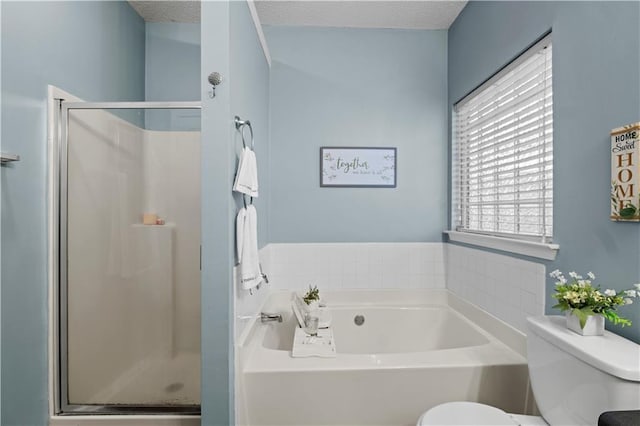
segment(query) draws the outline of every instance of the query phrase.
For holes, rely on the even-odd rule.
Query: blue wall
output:
[[[269,242],[364,242],[441,241],[441,233],[446,226],[447,198],[447,31],[417,31],[321,28],[266,27],[265,31],[272,56],[271,101],[271,179],[269,217]],[[319,188],[319,150],[320,146],[397,146],[397,188]]]
[[[126,2],[3,2],[0,6],[2,10],[2,151],[13,152],[21,155],[22,161],[1,169],[2,285],[2,425],[44,425],[47,421],[47,200],[47,133],[46,112],[47,84],[52,84],[87,100],[144,100],[144,22]]]
[[[200,77],[202,102],[201,165],[202,218],[201,327],[201,403],[203,426],[232,424],[233,414],[234,371],[232,338],[233,310],[232,286],[233,244],[232,232],[234,204],[230,189],[232,184],[232,169],[234,154],[231,143],[233,132],[230,103],[230,84],[223,84],[218,87],[215,99],[208,98],[206,94],[210,87],[207,81],[208,74],[214,70],[229,78],[230,37],[229,2],[201,2],[201,58],[202,68]]]
[[[145,81],[145,96],[147,101],[200,101],[200,24],[180,23],[149,23],[145,25],[146,32]]]
[[[262,247],[271,241],[269,235],[269,196],[275,190],[270,181],[271,166],[270,162],[269,113],[269,67],[260,42],[246,2],[231,2],[231,48],[230,52],[231,70],[231,85],[232,95],[231,102],[232,114],[251,122],[254,134],[255,151],[258,165],[259,196],[253,201],[258,214],[258,246]],[[242,146],[240,133],[235,131],[233,143],[238,156]],[[242,206],[242,197],[234,194],[237,209]],[[245,137],[249,136],[250,132],[245,129]]]
[[[202,2],[202,54],[201,93],[203,97],[202,126],[202,215],[203,219],[202,240],[203,247],[202,288],[202,425],[234,425],[234,304],[232,282],[232,269],[235,259],[234,239],[235,219],[241,199],[233,195],[231,189],[241,143],[233,121],[235,115],[253,122],[260,177],[260,196],[257,200],[260,245],[266,244],[266,194],[269,188],[267,161],[269,151],[268,114],[268,94],[269,70],[246,2]],[[207,93],[210,88],[206,77],[213,71],[220,72],[225,80],[216,90],[216,99],[209,99]]]
[[[200,74],[201,70],[200,61],[200,24],[180,23],[154,23],[148,22],[146,26],[145,61],[145,101],[200,101]],[[200,112],[191,110],[146,110],[145,119],[146,128],[156,130],[200,130]]]
[[[640,224],[613,222],[609,220],[610,159],[609,133],[612,128],[639,121],[640,116],[640,40],[638,29],[640,18],[640,2],[479,2],[473,1],[468,4],[449,30],[449,107],[507,63],[548,30],[552,29],[553,56],[554,122],[554,241],[561,246],[556,261],[546,263],[548,271],[558,268],[566,273],[574,270],[584,274],[593,271],[604,288],[627,288],[640,281]],[[634,327],[613,330],[640,343],[640,299],[633,305],[621,308],[620,313],[634,320]],[[552,280],[547,279],[546,312],[552,314],[554,284]]]

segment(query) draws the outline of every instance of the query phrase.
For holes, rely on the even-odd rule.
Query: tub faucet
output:
[[[262,312],[260,316],[261,318],[261,322],[263,323],[277,321],[281,323],[283,321],[282,316],[281,314],[267,313]]]

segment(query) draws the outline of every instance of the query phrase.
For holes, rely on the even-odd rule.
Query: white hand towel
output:
[[[238,264],[240,264],[242,259],[243,247],[244,236],[246,215],[246,208],[241,208],[238,213],[236,220],[236,244]]]
[[[254,151],[248,148],[248,154],[247,158],[248,162],[247,166],[250,170],[251,182],[251,191],[250,195],[255,198],[258,197],[258,178],[257,163],[257,159]]]
[[[247,180],[247,175],[246,177],[247,172],[245,164],[246,154],[247,148],[243,148],[240,154],[239,161],[234,181],[233,187],[233,191],[242,192],[239,188],[238,185],[239,180],[242,178],[243,181]]]
[[[234,191],[246,194],[254,197],[258,197],[257,163],[255,154],[251,149],[244,147],[241,154],[237,172],[235,178],[233,188]]]
[[[262,276],[258,254],[257,235],[257,213],[254,205],[250,205],[246,208],[241,208],[237,216],[236,231],[236,238],[241,284],[243,289],[248,290],[258,286],[262,280]]]

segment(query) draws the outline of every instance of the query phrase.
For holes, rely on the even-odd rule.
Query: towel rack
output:
[[[245,139],[244,132],[245,127],[248,127],[251,137],[250,142],[251,140],[251,149],[253,150],[255,146],[254,139],[253,131],[251,123],[249,120],[242,120],[239,116],[235,116],[234,121],[236,129],[241,133],[243,146],[246,148],[247,146]],[[245,195],[247,194],[242,194],[243,202],[245,209],[247,206]],[[250,196],[250,200],[249,205],[253,204],[253,197]]]
[[[15,154],[1,153],[0,156],[0,163],[7,163],[11,162],[18,161],[20,160],[20,156]]]
[[[242,138],[243,148],[249,147],[245,138],[245,128],[248,128],[250,132],[250,149],[254,150],[255,146],[253,129],[250,120],[242,120],[239,116],[235,116],[234,121],[236,130],[240,132]],[[259,264],[259,270],[261,278],[259,282],[255,287],[256,290],[259,290],[262,283],[269,283],[267,275],[262,272],[262,266],[263,265]],[[248,206],[246,199],[247,194],[242,193],[242,198],[245,210]],[[253,204],[253,197],[249,196],[250,200],[249,205]],[[253,296],[253,288],[249,289],[249,294]]]
[[[253,131],[251,124],[249,120],[241,120],[239,116],[235,116],[234,120],[236,129],[241,132],[243,147],[248,147],[245,140],[244,131],[245,127],[249,127],[251,137],[250,142],[251,140],[251,149],[253,150],[255,147]]]

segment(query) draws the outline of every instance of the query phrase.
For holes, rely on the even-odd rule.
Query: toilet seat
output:
[[[472,402],[451,402],[442,404],[432,408],[423,414],[418,421],[417,426],[446,425],[474,425],[479,426],[483,425],[492,426],[512,426],[520,424],[503,410],[488,405]]]

